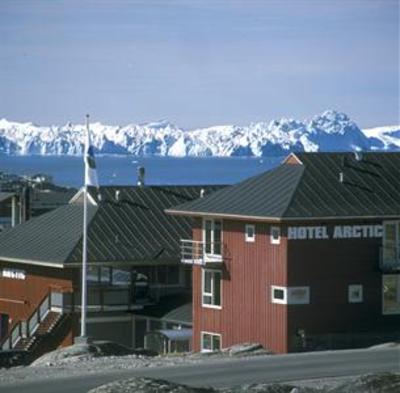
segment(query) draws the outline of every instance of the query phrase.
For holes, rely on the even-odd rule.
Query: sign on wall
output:
[[[324,226],[304,226],[288,227],[288,234],[287,232],[288,239],[295,240],[318,239],[346,239],[369,238],[381,238],[383,235],[383,225],[338,225],[331,228]]]
[[[3,268],[2,271],[2,277],[8,278],[21,280],[25,280],[26,278],[26,272],[23,270],[17,269]]]

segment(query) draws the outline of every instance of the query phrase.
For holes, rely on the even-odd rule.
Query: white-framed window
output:
[[[218,270],[203,269],[202,274],[202,307],[221,308],[222,302],[222,272]]]
[[[361,303],[363,300],[363,286],[358,284],[353,284],[348,286],[348,299],[349,303]]]
[[[400,258],[400,221],[385,221],[383,224],[383,251],[382,255],[383,259],[383,263],[389,264],[396,263]]]
[[[276,226],[271,226],[270,231],[270,243],[273,244],[280,244],[281,234],[281,232],[280,227]]]
[[[255,229],[255,225],[251,224],[246,224],[245,227],[245,241],[248,242],[255,242],[255,234],[256,236]]]
[[[287,304],[287,288],[285,287],[271,286],[271,299],[272,303],[285,304]]]
[[[222,221],[220,220],[208,219],[204,219],[203,224],[203,233],[204,251],[206,255],[222,255]]]
[[[383,314],[400,314],[400,275],[383,275],[382,280],[382,310]]]
[[[310,302],[310,289],[308,286],[296,287],[271,286],[271,303],[284,304],[294,305],[309,304]]]
[[[201,331],[201,352],[209,352],[220,351],[222,347],[221,339],[221,335],[219,334]]]

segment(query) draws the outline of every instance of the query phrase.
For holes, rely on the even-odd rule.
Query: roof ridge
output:
[[[285,216],[287,211],[288,211],[295,196],[298,191],[298,188],[299,184],[303,178],[305,170],[306,170],[306,166],[303,162],[301,165],[297,165],[302,169],[301,177],[300,175],[298,179],[297,178],[297,182],[293,189],[292,195],[291,196],[288,202],[286,207],[282,213],[281,216],[283,219]],[[290,164],[281,164],[284,165],[292,165]]]
[[[97,205],[88,205],[89,208],[95,209],[95,213],[93,215],[89,220],[87,224],[87,235],[89,232],[90,226],[91,226],[93,221],[99,210],[99,206]],[[71,249],[71,250],[63,262],[63,264],[67,262],[71,256],[75,251],[75,250],[79,244],[83,236],[83,223],[82,225],[82,233],[81,235],[76,242],[76,243]],[[83,216],[82,219],[83,221]]]

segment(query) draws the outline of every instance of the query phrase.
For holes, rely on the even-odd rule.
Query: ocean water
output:
[[[244,158],[240,157],[218,158],[182,158],[160,157],[138,157],[126,155],[105,155],[96,157],[96,161],[99,181],[102,185],[135,185],[137,180],[137,168],[142,165],[146,170],[145,179],[146,184],[222,184],[232,184],[267,170],[277,165],[282,161],[283,157]],[[80,187],[83,183],[83,176],[84,166],[82,157],[60,156],[0,156],[0,171],[21,175],[30,175],[41,173],[51,175],[56,184],[75,187]]]

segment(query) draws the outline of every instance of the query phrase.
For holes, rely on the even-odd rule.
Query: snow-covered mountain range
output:
[[[284,119],[256,123],[241,127],[232,125],[218,126],[192,130],[184,130],[166,121],[139,125],[133,124],[125,126],[110,126],[97,123],[91,124],[92,142],[97,153],[106,154],[121,154],[169,156],[181,157],[188,156],[273,156],[283,155],[293,151],[400,150],[400,125],[361,130],[345,113],[329,110],[308,120],[303,121]],[[0,154],[82,155],[85,125],[70,125],[43,127],[30,123],[22,123],[12,122],[2,119],[0,123]]]

